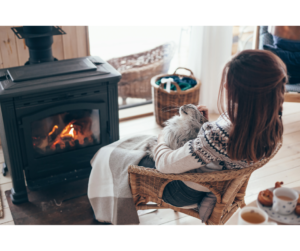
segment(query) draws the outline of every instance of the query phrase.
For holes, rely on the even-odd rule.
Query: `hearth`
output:
[[[29,58],[28,65],[0,70],[0,129],[5,161],[12,178],[13,186],[11,193],[13,203],[20,203],[28,200],[26,185],[31,191],[60,183],[67,182],[88,177],[91,169],[90,160],[99,148],[119,139],[118,101],[117,84],[121,76],[113,67],[99,57],[87,57],[57,61],[49,54],[49,48],[47,46],[47,60],[44,53],[44,59],[39,61],[38,53],[34,50],[34,59]]]

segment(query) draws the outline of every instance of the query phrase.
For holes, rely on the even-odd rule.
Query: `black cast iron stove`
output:
[[[60,183],[88,177],[91,169],[90,160],[99,148],[119,139],[118,101],[117,84],[122,76],[113,67],[99,57],[88,57],[57,61],[52,55],[51,46],[53,41],[52,35],[66,34],[57,27],[16,27],[12,28],[19,38],[25,38],[26,44],[29,48],[30,57],[25,66],[4,69],[0,69],[0,131],[5,161],[12,178],[13,185],[11,196],[13,203],[20,203],[28,201],[26,186],[32,190],[38,189]]]

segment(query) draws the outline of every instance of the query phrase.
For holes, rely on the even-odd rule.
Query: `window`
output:
[[[254,31],[256,27],[257,26],[233,26],[233,38],[232,51],[232,55],[234,55],[239,52],[243,50],[250,49],[252,49],[253,39],[254,35]]]
[[[116,27],[94,26],[90,26],[89,29],[91,55],[96,55],[111,63],[116,68],[122,72],[132,68],[131,63],[135,64],[135,69],[139,70],[139,64],[143,65],[158,62],[164,53],[160,53],[162,49],[151,50],[164,45],[166,49],[170,44],[175,45],[167,52],[172,54],[168,65],[158,70],[153,67],[153,71],[143,72],[140,79],[130,78],[128,81],[119,83],[119,108],[122,109],[134,106],[151,103],[151,93],[150,78],[163,72],[173,73],[178,66],[185,66],[187,60],[190,35],[190,27],[170,26],[157,26],[159,27],[149,26],[143,27],[129,26],[125,27],[120,26]],[[128,57],[125,56],[142,53],[147,52],[141,55]],[[122,59],[119,58],[126,57]]]

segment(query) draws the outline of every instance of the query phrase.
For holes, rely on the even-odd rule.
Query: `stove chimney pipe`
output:
[[[60,27],[54,26],[25,26],[21,27],[11,27],[12,30],[19,39],[25,39],[25,42],[29,50],[29,61],[26,62],[25,65],[32,64],[36,64],[46,62],[57,61],[57,59],[53,57],[52,53],[53,35],[62,35],[66,34]]]
[[[54,58],[52,54],[52,48],[53,38],[52,33],[51,35],[52,30],[52,26],[23,26],[23,31],[24,33],[30,35],[28,34],[46,35],[46,36],[27,38],[25,38],[25,42],[27,46],[29,49],[29,64],[36,64],[44,62],[49,62],[54,61]],[[47,36],[46,34],[51,34]]]

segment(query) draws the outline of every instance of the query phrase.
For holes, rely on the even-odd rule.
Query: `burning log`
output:
[[[70,149],[70,144],[67,140],[65,143],[65,147],[66,149]]]
[[[80,146],[79,141],[80,140],[75,140],[75,147],[79,147]]]

